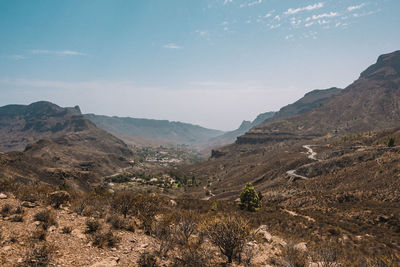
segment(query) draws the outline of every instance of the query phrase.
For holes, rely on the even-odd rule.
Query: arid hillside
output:
[[[272,123],[266,122],[248,132],[244,135],[238,138],[238,143],[258,143],[274,141],[276,135],[281,140],[311,139],[315,137],[320,137],[329,134],[342,135],[370,130],[397,127],[400,120],[400,50],[392,53],[383,55],[379,57],[377,62],[361,73],[360,78],[346,88],[339,94],[324,102],[307,113],[282,120]]]
[[[124,142],[110,134],[98,128],[81,115],[79,108],[63,108],[48,102],[39,102],[26,106],[13,105],[0,108],[1,115],[0,119],[1,146],[3,151],[20,150],[2,154],[1,171],[3,177],[37,178],[52,183],[63,183],[71,179],[72,183],[88,186],[94,182],[99,182],[101,177],[115,173],[121,169],[130,165],[130,160],[133,155],[131,151]]]

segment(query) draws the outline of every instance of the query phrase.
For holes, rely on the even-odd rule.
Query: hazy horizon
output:
[[[214,0],[192,1],[177,0],[171,1],[152,0],[144,1],[105,0],[89,1],[52,1],[48,0],[30,1],[0,0],[0,106],[11,104],[28,104],[41,100],[50,101],[61,106],[80,106],[83,113],[93,113],[101,115],[169,120],[190,123],[217,130],[232,130],[237,128],[243,120],[254,120],[258,114],[279,109],[295,101],[311,90],[335,87],[344,88],[359,77],[360,72],[375,62],[378,56],[400,49],[400,18],[398,14],[400,2],[396,0],[346,1]]]

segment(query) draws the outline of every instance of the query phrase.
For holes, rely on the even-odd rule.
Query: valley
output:
[[[38,251],[24,252],[31,247],[59,246],[45,253],[53,256],[47,260],[56,266],[133,266],[141,261],[152,261],[169,266],[224,266],[234,261],[231,266],[321,266],[367,266],[397,266],[400,256],[400,50],[382,56],[345,89],[314,90],[276,112],[262,113],[252,122],[244,121],[236,131],[223,132],[181,122],[100,116],[93,114],[82,115],[79,107],[65,108],[43,101],[27,105],[9,105],[0,108],[0,182],[1,226],[4,233],[0,260],[5,267],[24,262],[28,267],[31,255],[41,259]],[[238,243],[230,254],[222,248],[215,234],[239,235]],[[251,209],[245,207],[246,187],[252,188]],[[61,244],[69,242],[92,256],[82,255]],[[24,229],[40,229],[45,237],[31,236]],[[35,214],[43,210],[53,213],[44,219]],[[59,224],[45,225],[50,216],[57,218]],[[114,262],[107,265],[95,264],[103,258]],[[179,233],[189,231],[183,240]],[[74,255],[73,260],[65,255]]]

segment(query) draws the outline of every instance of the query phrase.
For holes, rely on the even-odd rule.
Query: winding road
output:
[[[291,178],[289,180],[291,183],[295,178],[299,178],[305,180],[311,179],[310,178],[297,174],[296,175],[296,170],[290,170],[286,172]],[[317,160],[316,155],[318,154],[310,147],[313,145],[303,145],[303,148],[307,149],[308,158],[313,160]]]

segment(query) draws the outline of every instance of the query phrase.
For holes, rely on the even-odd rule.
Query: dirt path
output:
[[[310,147],[313,145],[305,145],[302,147],[308,150],[307,155],[308,153],[308,158],[313,160],[317,160],[316,155],[318,154]]]
[[[311,179],[310,178],[300,175],[296,174],[296,170],[290,170],[286,172],[291,178],[290,177],[289,182],[292,182],[295,178],[299,178],[305,180]],[[309,159],[316,160],[316,161],[318,160],[316,157],[317,153],[310,147],[313,145],[303,145],[303,148],[307,149],[307,154]]]
[[[310,221],[315,222],[315,219],[308,216],[299,214],[293,211],[292,211],[285,209],[283,210],[293,216],[297,216],[302,217]]]
[[[286,172],[289,176],[291,176],[290,182],[291,181],[293,181],[292,177],[293,178],[299,178],[304,180],[308,180],[310,178],[303,176],[299,175],[294,172],[297,170],[290,170]]]

